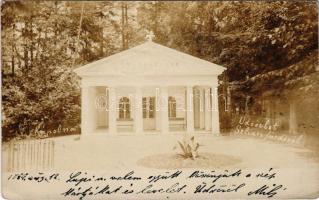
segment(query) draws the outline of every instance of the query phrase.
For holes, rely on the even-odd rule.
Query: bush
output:
[[[182,151],[182,153],[178,153],[185,159],[187,159],[189,158],[193,160],[199,156],[198,153],[199,146],[200,146],[198,142],[196,142],[194,136],[191,137],[185,136],[182,142],[180,141],[178,141],[178,145]]]

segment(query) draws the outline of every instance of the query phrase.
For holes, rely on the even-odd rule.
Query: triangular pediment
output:
[[[175,75],[219,75],[226,69],[221,66],[198,58],[181,52],[150,41],[149,41],[140,45],[110,56],[75,69],[75,72],[80,76],[123,76],[121,75],[130,76],[128,75],[137,76],[145,76],[160,75],[164,76]]]

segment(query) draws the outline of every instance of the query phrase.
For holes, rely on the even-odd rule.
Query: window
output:
[[[154,118],[155,108],[155,97],[143,97],[143,118]]]
[[[149,118],[154,118],[155,104],[155,97],[150,97],[149,100]]]
[[[176,118],[176,102],[175,98],[170,96],[168,100],[168,110],[169,118]]]
[[[143,118],[146,118],[147,114],[147,98],[145,97],[143,97]]]
[[[119,106],[119,118],[122,119],[130,119],[130,102],[129,98],[125,97],[123,97],[120,99]]]

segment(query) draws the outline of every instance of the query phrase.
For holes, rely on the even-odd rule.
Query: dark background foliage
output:
[[[154,31],[156,42],[215,63],[228,68],[220,78],[221,92],[226,93],[229,86],[234,86],[232,97],[239,104],[248,104],[240,97],[258,95],[267,90],[279,91],[288,88],[285,82],[304,76],[306,84],[296,84],[299,88],[313,86],[309,93],[318,91],[318,84],[310,74],[317,73],[318,25],[317,2],[224,2],[128,2],[69,2],[15,1],[2,4],[2,97],[2,124],[4,136],[11,137],[21,134],[27,134],[42,121],[46,130],[61,126],[78,126],[80,121],[80,91],[77,78],[72,71],[75,67],[97,60],[134,46],[143,42],[148,31]],[[279,78],[269,72],[286,69]],[[316,59],[311,63],[300,62],[310,55]],[[222,116],[223,122],[229,124],[229,115]],[[299,71],[289,70],[295,63]],[[271,83],[271,87],[266,87]]]

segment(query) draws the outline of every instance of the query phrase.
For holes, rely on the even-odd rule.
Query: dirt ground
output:
[[[163,162],[168,162],[176,157],[178,150],[173,150],[177,143],[177,141],[182,139],[183,135],[146,135],[124,136],[113,136],[97,135],[87,137],[71,136],[54,138],[55,143],[54,166],[52,170],[64,172],[69,172],[75,170],[94,171],[116,171],[133,170],[143,173],[164,170],[178,169],[184,164],[186,171],[196,169],[211,170],[220,169],[235,170],[240,169],[246,171],[257,172],[262,170],[266,171],[272,168],[277,174],[276,181],[286,186],[289,190],[283,194],[282,198],[318,197],[319,191],[319,166],[318,153],[302,147],[254,138],[227,136],[197,135],[194,138],[200,143],[199,154],[208,156],[211,161],[205,161],[205,165],[200,165],[179,161],[182,165],[169,163],[163,166]]]

